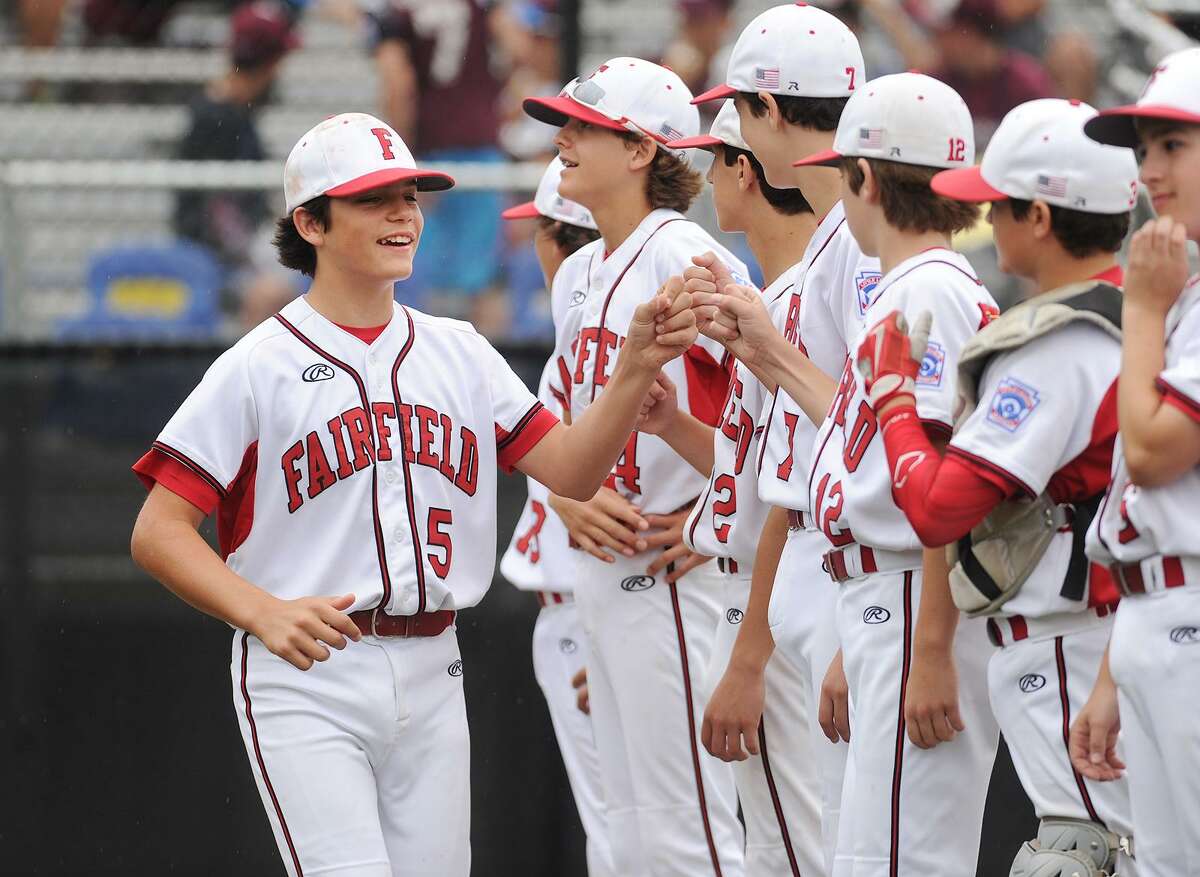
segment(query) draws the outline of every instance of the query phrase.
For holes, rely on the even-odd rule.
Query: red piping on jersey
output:
[[[297,877],[303,877],[303,870],[280,804],[268,774],[260,745],[256,726],[252,713],[250,696],[248,690],[248,633],[242,632],[241,686],[245,707],[245,713],[251,736],[254,753],[264,784],[274,808],[296,872]]]
[[[765,718],[760,717],[758,736],[760,747],[760,758],[784,848],[787,855],[791,873],[795,877],[801,877],[800,871],[788,830],[786,820],[771,768],[767,745],[765,727]]]
[[[523,431],[545,406],[538,400],[531,407],[514,426],[511,431],[506,432],[501,436],[497,435],[497,448],[498,456],[509,445],[519,437]],[[504,430],[497,429],[498,434]]]
[[[404,446],[404,428],[398,428],[398,435],[401,451],[400,457],[405,485],[405,497],[410,527],[418,588],[418,605],[416,615],[426,612],[426,589],[424,571],[424,559],[419,537],[413,495],[413,487],[407,450]],[[408,337],[392,366],[391,373],[391,381],[397,417],[402,417],[402,401],[398,387],[398,369],[412,348],[415,337],[415,324],[407,308],[403,308],[409,329]],[[385,607],[388,601],[387,593],[379,606]]]
[[[977,286],[983,286],[982,281],[966,271],[960,266],[948,261],[940,259],[931,259],[915,265],[896,277],[891,279],[885,287],[876,291],[876,297],[875,301],[878,302],[884,293],[897,282],[907,276],[911,273],[923,267],[936,264],[940,264],[948,266],[962,274],[970,280]]]
[[[671,599],[679,648],[686,704],[690,746],[699,806],[706,840],[710,855],[715,877],[722,877],[722,873],[708,813],[697,740],[695,718],[684,628],[676,582],[670,582],[668,586]],[[668,571],[673,570],[673,564],[668,566]]]
[[[1069,764],[1084,806],[1091,820],[1107,829],[1107,825],[1096,812],[1083,778],[1071,762],[1069,741],[1071,720],[1067,678],[1067,671],[1063,649],[1063,637],[1058,635],[1055,639],[1055,651],[1062,716],[1062,732],[1064,747],[1064,754]]]
[[[1185,393],[1172,385],[1160,376],[1155,379],[1156,388],[1163,394],[1163,402],[1171,405],[1181,411],[1194,421],[1200,422],[1200,404]]]
[[[808,263],[797,294],[802,300],[808,276],[808,272],[820,257],[834,238],[845,221],[844,216],[836,225]],[[765,424],[764,433],[769,434],[778,397],[780,392],[785,392],[777,385],[776,390],[773,395],[771,408]],[[757,469],[760,476],[765,454],[766,442],[764,441],[760,447]],[[797,339],[799,347],[807,357],[807,353],[797,326]],[[811,459],[814,464],[820,456]],[[794,448],[789,448],[790,453],[794,453]],[[811,490],[811,469],[809,489]],[[788,288],[792,288],[795,284],[791,284]]]
[[[662,222],[650,233],[615,280],[606,296],[600,315],[599,329],[602,335],[605,328],[607,312],[612,296],[624,277],[639,257],[655,234],[667,224],[678,221],[682,221],[683,217],[673,217]],[[596,391],[600,381],[601,357],[597,355],[594,367],[591,394],[591,401],[595,401]],[[582,350],[580,355],[586,355],[586,350]]]
[[[911,662],[912,634],[912,571],[906,571],[904,575],[903,596],[903,613],[904,617],[903,640],[903,649],[894,764],[891,797],[891,837],[889,861],[889,877],[898,877],[899,873],[900,832],[899,827],[903,757],[906,736],[905,697]]]
[[[224,499],[227,494],[227,490],[218,480],[199,464],[183,453],[160,441],[154,441],[150,447],[175,460],[193,472],[215,491],[220,499]]]
[[[367,431],[371,439],[372,451],[370,455],[372,482],[372,509],[374,537],[376,542],[377,556],[383,588],[383,595],[378,608],[387,606],[391,593],[391,585],[378,505],[378,473],[374,450],[377,446],[374,428],[373,418],[367,416]],[[368,413],[372,410],[364,381],[355,369],[325,351],[308,338],[280,313],[275,313],[275,318],[300,342],[329,362],[345,371],[356,383],[364,410]],[[422,570],[421,562],[418,562],[418,576]],[[407,474],[406,470],[406,494],[408,493]],[[416,531],[414,527],[412,535],[416,540]],[[412,337],[410,332],[409,343],[411,344]],[[401,411],[397,407],[397,417]]]

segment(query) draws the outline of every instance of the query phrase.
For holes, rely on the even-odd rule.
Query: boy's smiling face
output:
[[[1189,239],[1200,242],[1200,125],[1184,124],[1173,125],[1157,122],[1139,123],[1138,128],[1141,142],[1137,149],[1140,166],[1140,178],[1147,189],[1156,214],[1170,217],[1185,225]]]
[[[612,195],[614,184],[621,182],[630,172],[630,161],[633,145],[621,137],[619,133],[571,118],[559,130],[553,141],[564,166],[558,192],[562,197],[576,202],[593,211],[602,206]]]
[[[329,227],[322,232],[318,247],[321,257],[339,265],[349,273],[365,275],[373,280],[384,281],[405,280],[412,274],[413,262],[423,227],[423,216],[417,201],[417,186],[411,182],[402,182],[369,190],[353,196],[331,199]]]

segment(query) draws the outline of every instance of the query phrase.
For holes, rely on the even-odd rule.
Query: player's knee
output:
[[[1036,838],[1023,844],[1013,862],[1009,877],[1107,877],[1114,874],[1116,856],[1121,844],[1121,839],[1103,826],[1090,821],[1063,817],[1046,817],[1041,820]]]

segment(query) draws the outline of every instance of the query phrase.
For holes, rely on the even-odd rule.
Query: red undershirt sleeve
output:
[[[216,491],[201,477],[181,463],[156,449],[151,449],[132,466],[134,472],[148,491],[157,483],[189,502],[207,516],[217,508],[220,498]]]
[[[881,426],[893,483],[893,497],[926,547],[938,547],[953,543],[964,536],[1004,499],[1020,492],[1021,488],[998,473],[979,469],[950,450],[944,458],[933,445],[913,406],[905,406],[891,413]]]
[[[687,395],[689,412],[707,426],[716,427],[719,423],[728,392],[734,361],[732,357],[723,358],[724,362],[719,362],[699,344],[695,344],[684,353],[683,362],[687,379]]]

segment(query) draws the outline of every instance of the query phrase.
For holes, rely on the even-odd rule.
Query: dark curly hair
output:
[[[292,214],[277,219],[275,231],[272,241],[277,253],[278,262],[288,268],[293,269],[311,277],[315,276],[317,256],[315,247],[301,236],[295,225]],[[330,197],[322,195],[305,202],[300,208],[309,212],[323,229],[330,229],[331,221]]]

